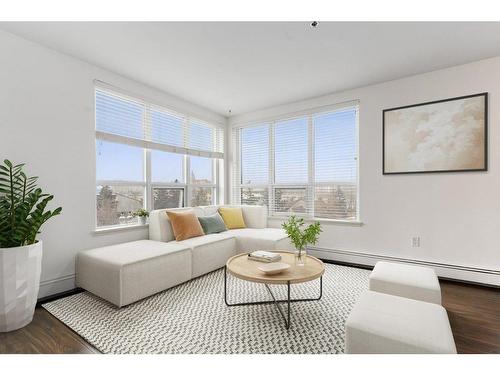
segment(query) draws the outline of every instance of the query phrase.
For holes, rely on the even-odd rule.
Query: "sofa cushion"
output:
[[[236,254],[236,239],[228,231],[221,233],[211,234],[200,237],[191,238],[177,243],[181,245],[190,246],[192,253],[192,278],[197,277],[209,272],[213,271],[224,266],[229,258]]]
[[[204,206],[202,207],[204,214],[203,216],[210,216],[220,212],[219,211],[220,206],[216,205],[213,205],[209,206]]]
[[[266,206],[260,206],[245,205],[241,206],[244,220],[247,228],[252,228],[261,229],[267,227],[267,223],[268,211]]]
[[[268,223],[267,221],[268,215],[268,210],[266,206],[260,205],[225,205],[224,208],[241,208],[244,222],[246,228],[254,228],[259,229],[266,228]],[[206,214],[208,216],[207,209],[205,209]]]
[[[205,235],[199,221],[193,210],[187,210],[189,211],[177,212],[167,211],[167,214],[172,226],[174,235],[177,241],[181,241],[190,238]]]
[[[210,216],[198,217],[198,219],[202,227],[205,234],[210,234],[223,232],[227,230],[227,229],[223,220],[219,213],[215,213],[215,214]]]
[[[152,240],[166,242],[175,240],[171,223],[166,213],[167,211],[174,212],[182,212],[190,210],[193,210],[196,216],[205,216],[204,208],[198,207],[193,207],[191,208],[184,208],[166,209],[154,210],[150,212],[149,221],[149,239]]]
[[[120,307],[131,303],[191,279],[192,269],[191,248],[188,246],[173,242],[169,243],[147,240],[141,240],[78,252],[76,263],[76,279],[77,285]]]
[[[251,252],[257,250],[276,250],[293,251],[294,248],[283,229],[275,228],[264,228],[262,229],[247,228],[243,229],[238,229],[230,230],[226,232],[236,237],[237,253],[246,252]]]
[[[241,207],[219,207],[219,211],[224,221],[227,228],[230,229],[246,228],[245,221],[244,221]]]

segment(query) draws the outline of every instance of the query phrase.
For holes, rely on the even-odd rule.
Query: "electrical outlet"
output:
[[[416,236],[411,238],[411,246],[414,248],[419,248],[420,246],[420,237],[418,236]]]

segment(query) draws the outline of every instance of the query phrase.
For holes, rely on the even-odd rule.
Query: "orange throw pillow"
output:
[[[174,235],[177,241],[181,241],[190,238],[205,235],[198,219],[193,210],[188,210],[186,211],[173,212],[167,211],[168,218],[171,222],[173,230]]]

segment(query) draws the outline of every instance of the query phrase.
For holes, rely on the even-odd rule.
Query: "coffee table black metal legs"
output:
[[[322,275],[320,278],[320,284],[319,297],[313,298],[291,299],[291,284],[288,280],[286,284],[287,288],[287,299],[277,300],[268,284],[264,284],[269,293],[273,300],[258,301],[246,302],[230,303],[228,302],[227,281],[228,276],[226,267],[224,267],[224,301],[227,306],[240,306],[251,305],[274,304],[278,311],[284,320],[286,329],[290,329],[291,317],[291,303],[298,302],[319,301],[322,297],[322,288],[323,290]],[[286,315],[283,310],[281,303],[287,303],[287,308]]]

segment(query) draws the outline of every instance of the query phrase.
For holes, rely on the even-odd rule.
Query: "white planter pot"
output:
[[[138,217],[138,223],[141,225],[146,225],[147,221],[147,217],[143,216],[142,217]]]
[[[35,244],[26,246],[11,248],[0,248],[0,332],[7,332],[21,328],[28,324],[32,321],[37,299],[40,283],[42,252],[42,242],[40,241]]]

